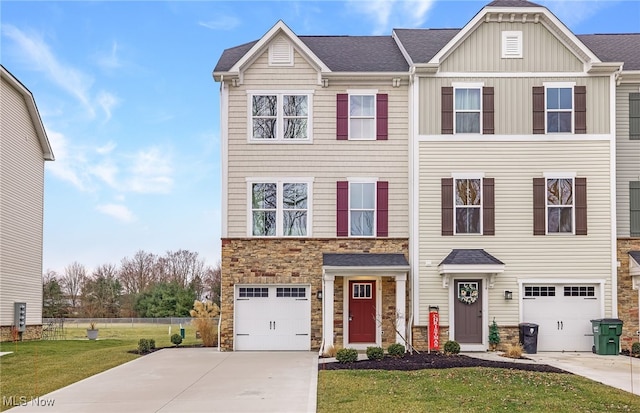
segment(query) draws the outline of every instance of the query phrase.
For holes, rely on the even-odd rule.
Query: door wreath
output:
[[[477,287],[469,284],[465,284],[460,286],[460,290],[458,299],[463,303],[468,304],[472,304],[476,302],[478,298],[479,294]]]

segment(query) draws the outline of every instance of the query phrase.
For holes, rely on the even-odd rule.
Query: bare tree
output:
[[[164,257],[158,261],[164,264],[163,272],[167,277],[169,282],[175,282],[184,288],[185,288],[198,278],[202,278],[204,271],[204,261],[198,258],[198,253],[185,250],[179,250],[177,251],[168,251],[165,257]]]
[[[158,259],[154,254],[140,250],[131,258],[126,257],[122,259],[119,274],[119,279],[126,294],[137,294],[146,290],[154,284],[157,280],[155,272],[156,263]]]
[[[60,317],[64,314],[66,305],[63,292],[60,281],[60,276],[56,271],[48,269],[43,275],[43,317],[50,318]]]
[[[81,264],[75,261],[66,267],[65,266],[65,271],[61,281],[63,289],[71,303],[71,311],[74,313],[77,307],[83,284],[86,277],[86,268]]]
[[[103,264],[95,269],[90,277],[86,278],[83,288],[82,299],[85,315],[92,317],[118,317],[120,312],[122,287],[120,282],[117,277],[118,272],[116,266],[112,264]]]
[[[211,301],[219,306],[221,305],[221,263],[219,262],[214,266],[207,266],[204,271],[202,279],[202,292],[200,295],[206,299]]]

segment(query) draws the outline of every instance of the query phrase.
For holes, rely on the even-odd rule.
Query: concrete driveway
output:
[[[80,412],[106,413],[111,412],[293,412],[316,412],[318,353],[308,352],[219,352],[215,349],[199,348],[185,349],[165,349],[137,359],[43,396],[38,400],[27,400],[13,411]]]

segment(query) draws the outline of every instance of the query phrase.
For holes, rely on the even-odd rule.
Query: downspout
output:
[[[325,341],[324,335],[325,309],[325,301],[324,297],[325,285],[324,277],[325,273],[325,271],[323,268],[322,275],[322,289],[323,293],[321,307],[322,305],[322,309],[321,314],[322,314],[321,333],[321,341],[319,351],[319,358],[320,356],[321,358],[324,353],[324,349]]]

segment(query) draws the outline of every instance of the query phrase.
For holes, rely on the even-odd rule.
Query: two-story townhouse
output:
[[[408,144],[409,140],[408,97],[408,65],[392,36],[298,36],[280,21],[259,40],[223,51],[212,75],[220,84],[222,159],[222,265],[221,348],[240,350],[329,350],[332,346],[363,348],[401,342],[407,337],[408,301]]]
[[[18,338],[27,339],[41,338],[42,328],[42,261],[43,239],[44,161],[53,161],[54,157],[32,93],[11,73],[0,65],[1,140],[0,150],[0,341],[7,341]]]
[[[526,1],[495,1],[488,4],[460,30],[394,30],[394,34],[415,71],[411,89],[415,108],[411,151],[414,212],[411,218],[414,306],[414,345],[425,335],[430,305],[439,307],[441,340],[458,340],[463,350],[484,350],[488,348],[488,329],[493,319],[499,325],[504,342],[518,340],[518,324],[525,322],[538,324],[538,351],[587,351],[592,350],[591,319],[616,316],[615,225],[615,82],[622,63],[603,61],[546,8]]]

